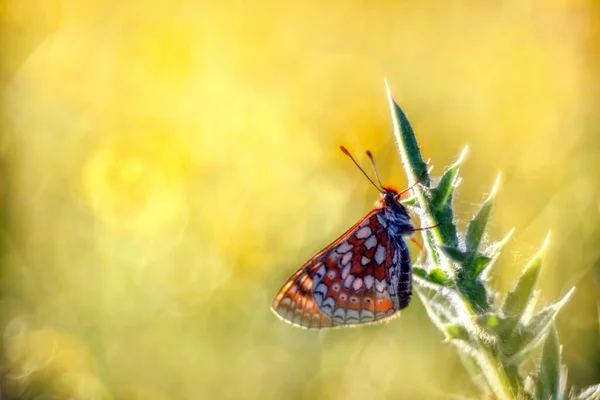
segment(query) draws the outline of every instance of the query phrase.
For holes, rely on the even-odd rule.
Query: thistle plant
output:
[[[538,252],[522,270],[520,277],[508,293],[498,293],[490,286],[488,272],[511,235],[511,231],[499,242],[487,244],[483,241],[498,186],[499,178],[489,195],[469,222],[465,232],[459,232],[454,222],[452,203],[460,166],[466,152],[437,179],[432,179],[420,151],[415,135],[405,114],[393,99],[388,88],[388,94],[395,135],[399,146],[403,165],[410,184],[418,181],[411,197],[405,200],[420,216],[423,225],[436,227],[422,232],[428,262],[417,262],[413,270],[414,287],[432,321],[450,343],[455,345],[462,361],[472,378],[486,396],[496,399],[594,399],[600,397],[600,385],[591,387],[576,394],[567,390],[567,369],[561,362],[561,349],[555,325],[555,317],[574,293],[574,287],[558,301],[534,312],[535,288],[540,271],[544,250],[548,244],[549,235]]]

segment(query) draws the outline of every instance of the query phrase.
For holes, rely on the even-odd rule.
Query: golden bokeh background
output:
[[[336,147],[343,143],[366,165],[363,149],[374,151],[385,183],[401,187],[407,185],[393,138],[383,80],[386,76],[396,98],[405,109],[436,174],[455,161],[464,145],[471,145],[455,202],[458,225],[463,228],[502,170],[501,186],[488,238],[496,241],[513,227],[517,230],[492,274],[495,287],[506,291],[550,229],[553,233],[541,277],[538,307],[558,299],[573,285],[578,290],[557,321],[570,383],[586,386],[600,381],[599,313],[600,203],[600,79],[600,7],[595,0],[561,0],[420,2],[351,0],[342,2],[209,1],[3,0],[0,4],[2,30],[0,172],[0,266],[1,390],[8,399],[301,399],[448,398],[452,395],[478,397],[478,391],[460,364],[454,348],[434,329],[417,297],[397,320],[385,325],[321,332],[299,330],[279,321],[269,310],[271,299],[284,280],[309,257],[361,217],[378,195]]]

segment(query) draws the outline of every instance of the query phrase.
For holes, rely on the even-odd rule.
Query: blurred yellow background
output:
[[[225,399],[312,398],[344,399],[477,397],[479,393],[460,363],[454,348],[434,329],[417,297],[401,317],[386,325],[321,332],[299,330],[279,321],[269,310],[272,297],[293,270],[367,212],[378,195],[336,146],[344,144],[367,166],[364,148],[374,151],[384,183],[403,188],[406,183],[393,137],[383,79],[387,77],[395,97],[407,113],[436,175],[457,159],[463,145],[471,145],[455,202],[458,225],[462,228],[488,192],[498,171],[504,173],[488,239],[498,240],[513,227],[517,229],[494,272],[494,286],[506,291],[550,229],[553,233],[540,282],[539,306],[558,300],[573,284],[578,290],[557,322],[571,384],[586,385],[600,382],[600,352],[598,336],[600,189],[599,81],[600,5],[594,0],[461,1],[225,2],[190,1],[2,0],[0,10],[2,28],[0,174],[0,326],[2,330],[2,390],[7,398],[146,399]]]

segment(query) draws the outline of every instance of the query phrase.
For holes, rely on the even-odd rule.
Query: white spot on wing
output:
[[[387,223],[383,215],[379,214],[378,213],[376,217],[378,221],[384,228],[387,227]]]
[[[362,239],[366,238],[370,236],[372,232],[369,226],[367,226],[360,228],[356,233],[356,237],[360,239]]]
[[[370,249],[374,247],[377,243],[377,239],[375,235],[371,235],[364,244],[367,249]]]
[[[352,288],[356,291],[357,291],[362,287],[363,281],[361,278],[356,278],[353,283]]]
[[[321,283],[315,288],[314,293],[320,293],[324,297],[327,292],[328,288],[327,287],[324,283]]]
[[[323,295],[321,293],[317,292],[316,291],[313,295],[313,297],[317,306],[321,306],[323,299]]]
[[[343,268],[341,275],[342,279],[346,279],[350,271],[351,265],[347,265],[347,266]]]
[[[371,289],[374,283],[375,279],[372,275],[366,275],[364,278],[364,283],[367,289]]]
[[[352,319],[350,318],[357,320],[355,321],[359,321],[360,316],[358,311],[353,309],[348,309],[346,312],[346,318],[347,320]]]
[[[396,296],[395,290],[394,289],[392,285],[388,285],[387,288],[387,290],[390,296]]]
[[[365,309],[364,308],[361,312],[361,318],[360,316],[361,321],[371,321],[374,319],[374,315],[372,311]]]
[[[386,249],[380,244],[379,244],[375,253],[374,257],[376,262],[380,265],[385,261],[386,255]]]
[[[352,253],[350,252],[348,252],[344,254],[341,260],[341,264],[344,265],[348,264],[350,261],[352,257]]]
[[[385,280],[381,280],[381,281],[376,279],[375,282],[375,287],[377,291],[382,293],[386,290],[387,286],[387,284]]]
[[[335,312],[333,314],[333,318],[338,322],[345,322],[345,310],[342,308],[336,308]]]
[[[316,275],[320,278],[322,278],[325,273],[325,268],[324,264],[321,263],[321,264],[316,273]]]
[[[335,299],[334,301],[333,297],[327,297],[323,302],[321,306],[322,310],[324,308],[329,308],[331,312],[332,311],[335,304]]]
[[[350,274],[349,274],[344,281],[344,283],[343,283],[346,288],[350,288],[355,278],[354,275]]]
[[[347,252],[352,249],[353,246],[346,241],[345,241],[337,247],[336,252],[340,254],[343,254]]]
[[[361,265],[366,265],[370,263],[371,259],[368,258],[364,256],[362,256],[361,261]]]

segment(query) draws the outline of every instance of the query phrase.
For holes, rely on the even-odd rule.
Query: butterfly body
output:
[[[411,264],[410,255],[403,237],[411,235],[415,229],[405,207],[399,203],[399,194],[395,189],[384,187],[374,209],[336,240],[310,259],[287,280],[274,299],[272,307],[276,314],[286,321],[303,328],[321,328],[373,323],[382,321],[391,317],[410,303],[412,291]]]

